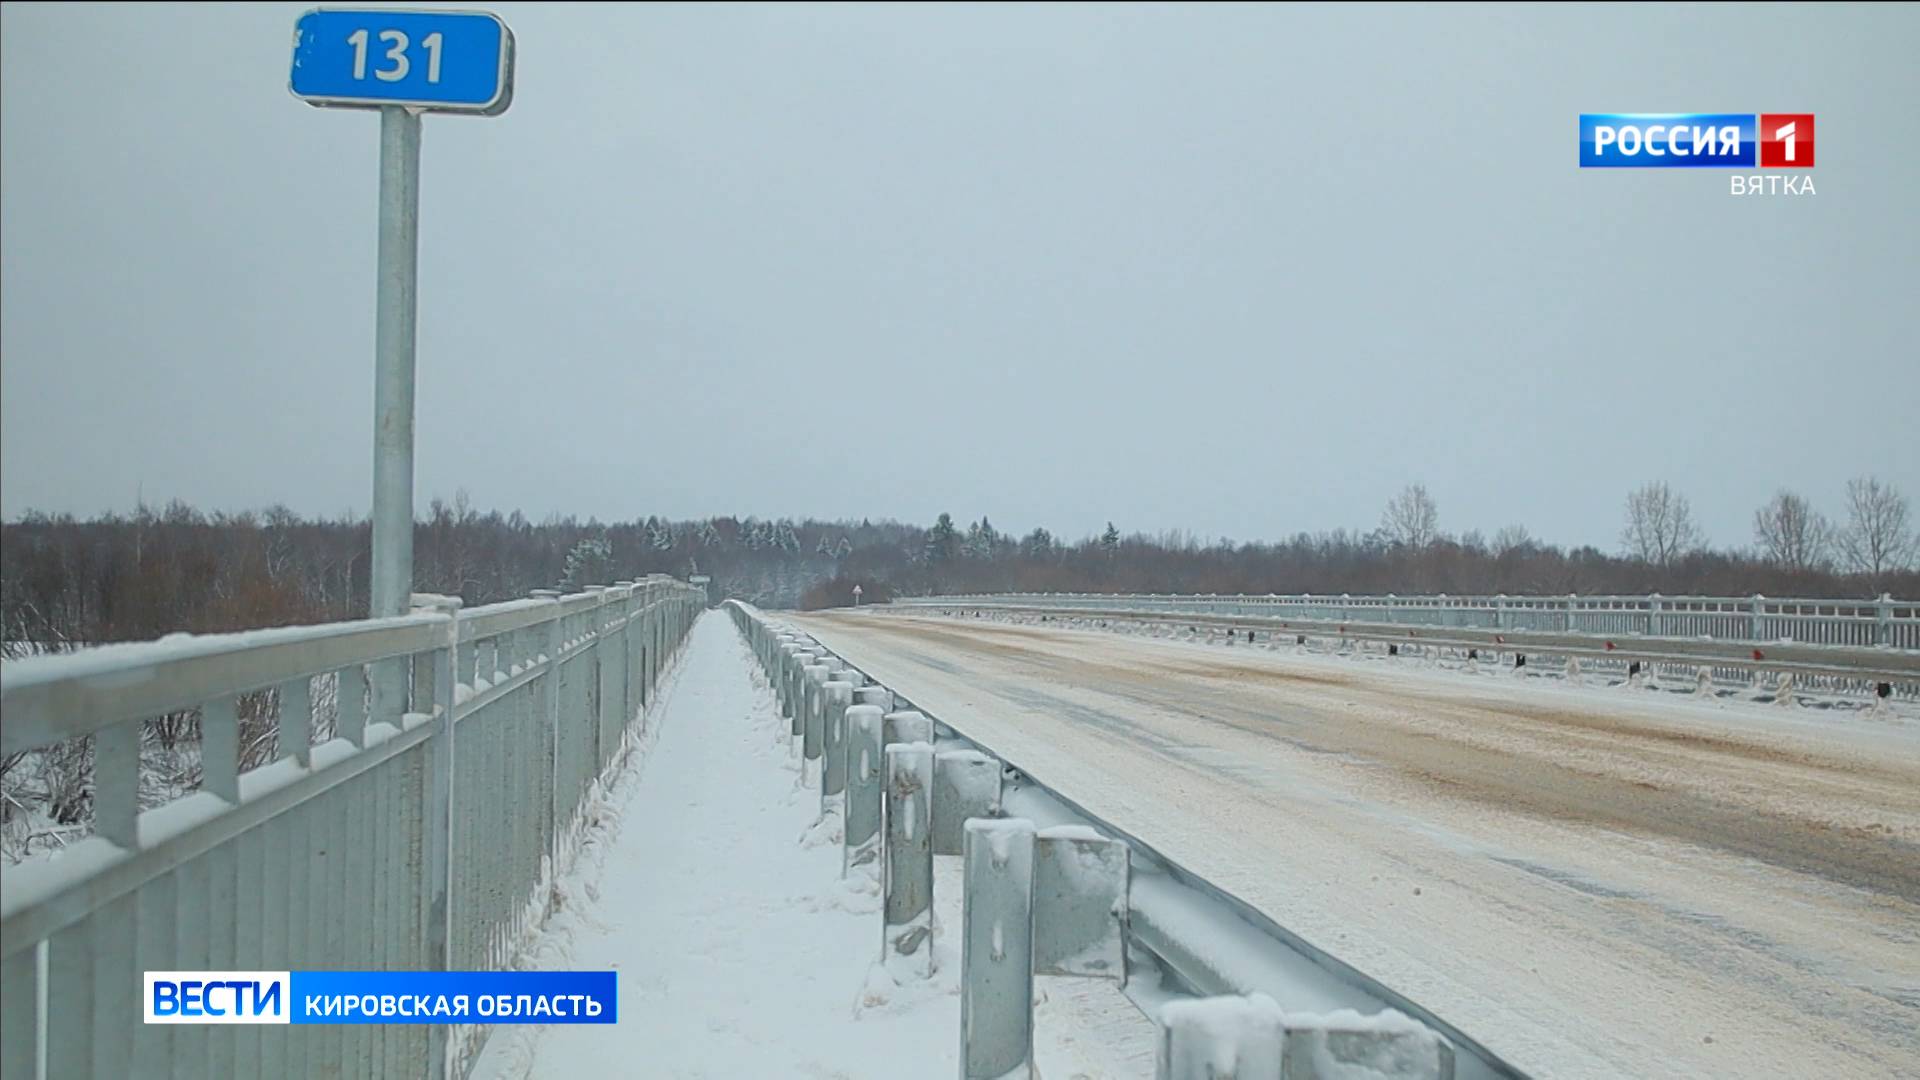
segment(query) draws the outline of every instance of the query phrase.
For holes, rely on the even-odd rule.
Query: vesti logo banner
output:
[[[161,971],[144,973],[144,1021],[150,1024],[610,1024],[618,1022],[616,971],[459,972],[229,971]]]
[[[1815,161],[1814,114],[1670,114],[1580,114],[1579,165],[1583,168],[1714,168],[1811,169]]]

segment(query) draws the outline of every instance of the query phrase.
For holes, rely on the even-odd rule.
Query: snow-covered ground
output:
[[[794,619],[864,671],[1059,792],[1455,1024],[1535,1076],[1920,1077],[1920,727],[1905,704],[1885,710],[1781,707],[1737,693],[1699,695],[1517,674],[1510,668],[1446,669],[1407,656],[1362,658],[1073,630],[871,612]]]
[[[959,859],[936,859],[936,974],[930,981],[897,986],[877,963],[881,936],[878,889],[869,867],[843,882],[836,820],[820,821],[818,792],[790,750],[787,729],[744,643],[724,615],[709,612],[696,626],[680,668],[648,717],[655,741],[613,785],[573,871],[561,881],[564,900],[532,953],[530,967],[619,972],[619,1025],[497,1028],[473,1075],[492,1079],[609,1077],[950,1077],[959,1070]],[[1045,978],[1036,991],[1036,1055],[1047,1077],[1151,1076],[1153,1027],[1110,983]]]

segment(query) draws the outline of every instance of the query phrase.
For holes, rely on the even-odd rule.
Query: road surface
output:
[[[864,671],[1089,809],[1262,909],[1282,924],[1423,1004],[1537,1077],[1920,1077],[1920,723],[1737,703],[1696,702],[1643,691],[1427,670],[1417,661],[1374,662],[938,617],[843,612],[794,620]]]

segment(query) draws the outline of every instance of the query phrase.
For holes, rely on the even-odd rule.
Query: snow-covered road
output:
[[[1264,910],[1285,925],[1439,1013],[1528,1071],[1543,1077],[1920,1077],[1920,726],[1909,719],[1683,699],[1641,691],[1428,671],[1412,660],[1381,663],[969,621],[845,612],[796,620],[868,673],[1076,801]]]
[[[653,743],[594,811],[599,821],[575,871],[561,880],[565,899],[530,967],[618,971],[619,1024],[497,1028],[473,1075],[493,1079],[584,1080],[591,1077],[737,1078],[741,1077],[946,1078],[957,1073],[959,1044],[958,859],[936,860],[936,920],[936,976],[929,981],[897,987],[877,965],[881,940],[878,890],[869,870],[843,883],[838,829],[818,826],[818,789],[806,785],[769,691],[754,673],[753,658],[726,615],[710,612],[693,629],[686,652],[647,719]],[[1047,979],[1037,1006],[1036,1052],[1049,1077],[1151,1076],[1152,1027],[1110,984]]]

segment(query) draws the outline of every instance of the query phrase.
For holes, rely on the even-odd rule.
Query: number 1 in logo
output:
[[[1761,114],[1759,118],[1759,165],[1764,168],[1811,169],[1815,162],[1815,131],[1813,114]]]

